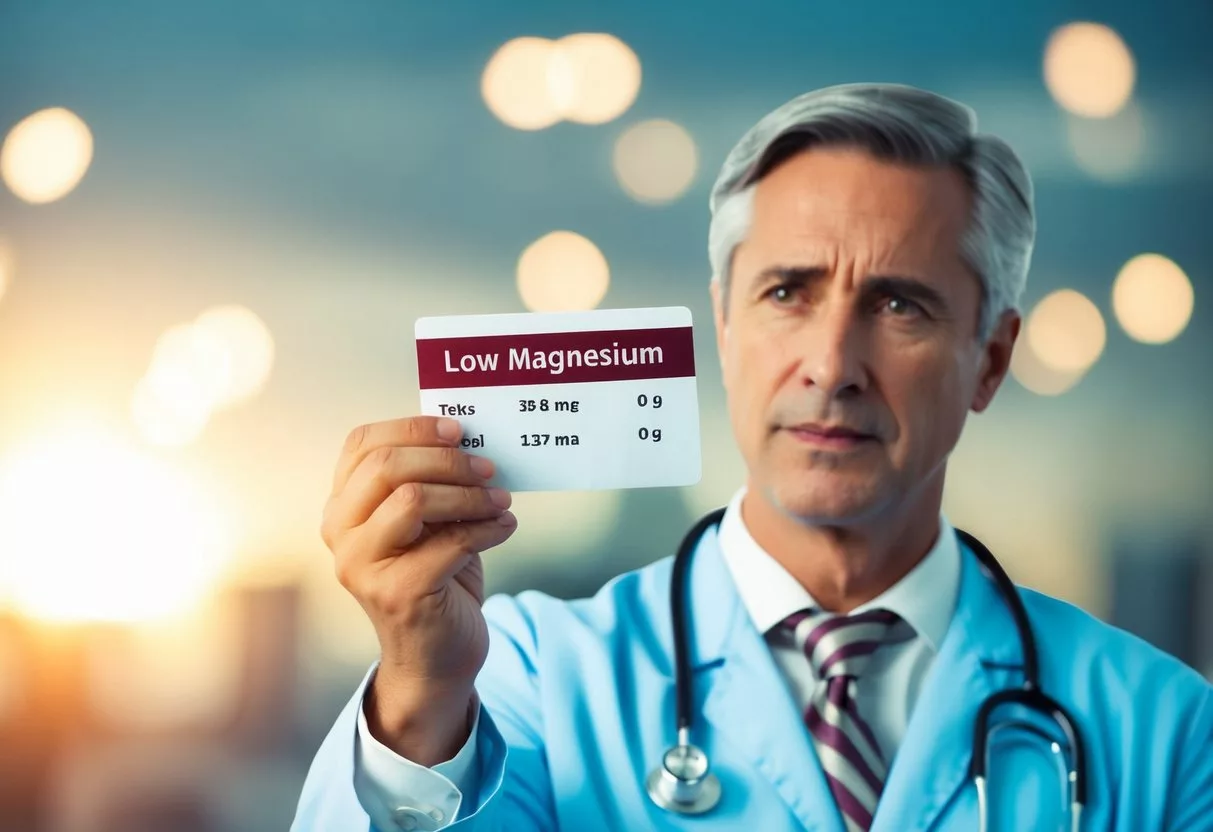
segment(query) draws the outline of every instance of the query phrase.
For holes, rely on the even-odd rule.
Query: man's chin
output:
[[[834,525],[845,526],[861,523],[876,515],[880,501],[878,493],[872,487],[859,483],[807,483],[800,482],[777,485],[768,492],[776,509],[791,518],[810,525]]]

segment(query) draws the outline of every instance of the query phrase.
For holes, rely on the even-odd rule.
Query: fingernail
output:
[[[449,442],[454,442],[459,439],[461,432],[461,427],[458,421],[444,418],[438,420],[436,429],[440,438]]]
[[[504,509],[508,509],[512,501],[512,497],[509,491],[501,488],[494,487],[488,489],[488,494],[492,503],[498,507]]]
[[[481,457],[471,457],[470,465],[474,473],[481,477],[486,479],[492,476],[494,469],[493,463],[488,459]]]
[[[497,518],[497,522],[504,526],[510,527],[516,525],[517,521],[512,512],[506,511]]]

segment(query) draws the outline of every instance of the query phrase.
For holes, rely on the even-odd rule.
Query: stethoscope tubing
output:
[[[1077,832],[1082,809],[1086,805],[1087,791],[1084,743],[1077,723],[1062,705],[1044,693],[1040,686],[1038,650],[1026,607],[1015,585],[990,550],[972,535],[957,528],[957,536],[974,554],[983,570],[993,581],[1014,622],[1023,658],[1023,682],[1021,687],[999,690],[982,702],[975,720],[969,775],[977,787],[981,828],[986,828],[988,806],[987,749],[993,713],[1002,705],[1016,704],[1052,719],[1065,735],[1072,757],[1068,773],[1072,829]],[[690,744],[694,723],[689,632],[691,617],[687,608],[689,594],[689,568],[693,553],[706,531],[721,522],[726,508],[719,508],[705,515],[684,536],[673,562],[670,589],[670,603],[674,657],[677,744],[663,756],[663,763],[649,778],[649,796],[657,806],[685,814],[698,814],[711,809],[719,798],[719,787],[712,775],[705,779],[716,789],[711,805],[704,809],[703,800],[682,802],[671,798],[670,784],[676,782],[664,760],[674,749],[691,749],[702,755],[706,767],[707,754]],[[666,791],[660,791],[658,785],[664,782]]]

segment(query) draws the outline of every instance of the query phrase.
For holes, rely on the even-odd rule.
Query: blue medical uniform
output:
[[[490,653],[476,684],[482,700],[475,786],[465,797],[454,830],[724,830],[845,832],[801,717],[762,635],[754,628],[735,590],[712,529],[699,542],[690,573],[691,647],[697,726],[693,741],[705,748],[723,787],[723,800],[711,814],[686,818],[657,809],[646,797],[644,779],[673,740],[674,682],[669,604],[671,558],[618,577],[592,598],[567,603],[533,592],[490,598],[483,608],[490,627]],[[1029,590],[1021,590],[1039,643],[1042,687],[1076,716],[1086,742],[1089,790],[1083,830],[1206,832],[1213,829],[1213,685],[1178,660],[1070,605]],[[956,610],[886,779],[872,832],[977,830],[977,792],[967,776],[975,712],[987,695],[1022,682],[1020,646],[1009,611],[962,543],[962,573]],[[991,810],[994,829],[1057,829],[1062,791],[1047,740],[1014,727],[997,733],[990,749]],[[364,695],[365,679],[318,750],[301,795],[293,831],[364,832],[372,826],[354,791],[356,719]]]

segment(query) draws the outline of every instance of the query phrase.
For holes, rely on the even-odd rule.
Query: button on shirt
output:
[[[961,568],[959,545],[952,526],[941,515],[939,535],[929,553],[894,586],[851,612],[880,608],[894,611],[915,630],[912,639],[884,647],[872,656],[857,692],[857,707],[873,731],[885,759],[891,762],[906,730],[917,697],[953,615],[958,594]],[[430,769],[407,760],[380,743],[370,733],[364,713],[359,715],[355,771],[355,792],[377,828],[385,832],[440,829],[455,821],[474,764],[479,709],[469,739],[453,759]],[[766,636],[775,661],[801,710],[808,706],[817,682],[810,664],[796,647],[775,637],[776,625],[794,612],[818,606],[815,600],[795,578],[756,543],[740,515],[744,488],[732,498],[719,527],[721,551],[741,601],[757,629]]]
[[[427,768],[406,759],[371,736],[364,710],[359,711],[355,772],[355,790],[361,804],[368,813],[376,829],[382,832],[413,832],[417,830],[431,832],[453,823],[457,816],[475,757],[475,743],[479,722],[479,707],[474,706],[475,713],[469,739],[452,760]]]

